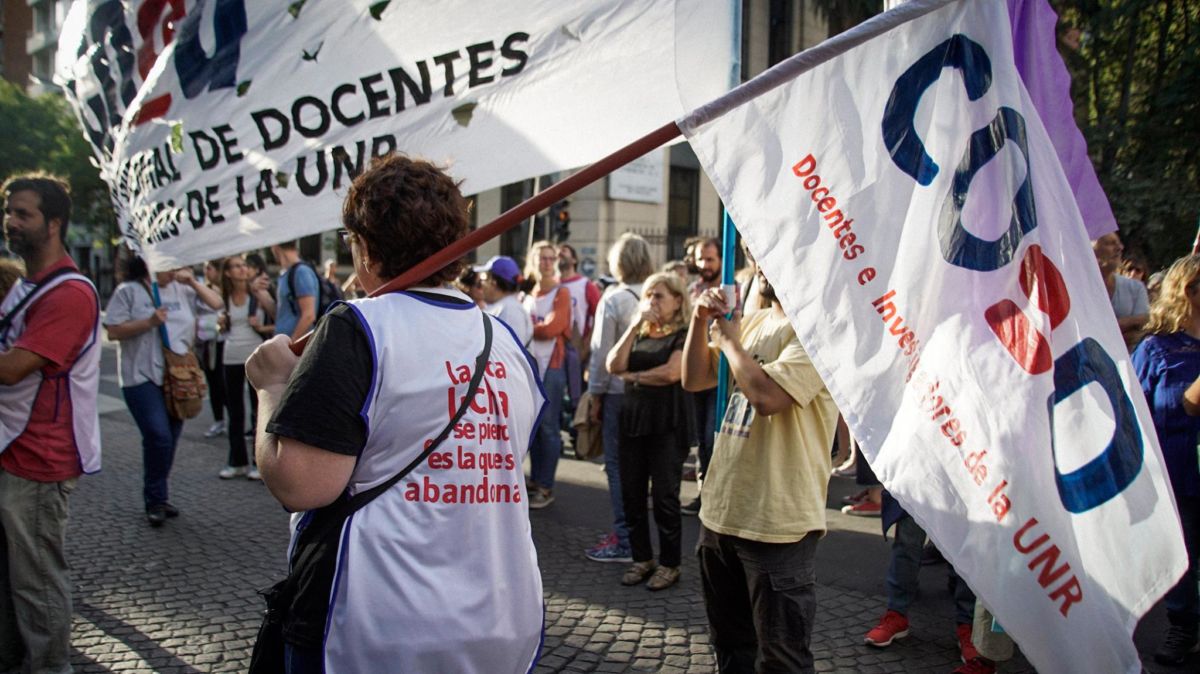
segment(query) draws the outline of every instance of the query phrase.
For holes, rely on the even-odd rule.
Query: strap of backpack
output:
[[[34,299],[40,289],[57,277],[76,272],[76,270],[69,267],[62,267],[51,272],[31,289],[3,318],[0,318],[0,333],[3,333],[9,329],[16,316]],[[4,298],[0,296],[0,301]]]
[[[315,267],[303,259],[299,259],[288,271],[286,281],[288,285],[289,293],[289,304],[294,314],[298,316],[300,312],[296,295],[294,278],[298,273],[298,267],[305,267],[312,271],[317,281],[317,292],[314,298],[314,309],[316,314],[316,318],[320,318],[321,301],[323,292],[321,275],[316,272]]]
[[[491,351],[493,338],[492,325],[489,315],[481,311],[484,327],[484,345],[476,359],[475,369],[468,387],[466,396],[449,422],[422,453],[401,471],[385,482],[369,490],[357,494],[348,501],[347,516],[356,511],[393,486],[419,466],[449,435],[454,427],[465,414],[475,391],[480,385]]]

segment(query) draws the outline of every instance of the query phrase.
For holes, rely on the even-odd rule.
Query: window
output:
[[[529,219],[524,219],[521,223],[508,230],[501,235],[500,246],[501,254],[511,257],[519,263],[523,260],[526,253],[529,240]],[[506,212],[531,196],[533,191],[533,180],[526,180],[501,186],[501,213]],[[535,240],[539,239],[542,232],[535,231],[534,236]]]
[[[684,256],[686,239],[697,234],[699,197],[700,174],[698,169],[680,166],[671,166],[669,178],[668,212],[667,217],[667,260],[680,259]]]
[[[750,29],[751,21],[751,0],[742,0],[741,6],[740,47],[740,81],[744,82],[750,79],[752,75],[750,67],[751,53],[751,38],[752,34]]]
[[[769,0],[768,68],[793,55],[793,0]]]

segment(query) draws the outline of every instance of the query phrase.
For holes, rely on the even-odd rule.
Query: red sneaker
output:
[[[852,495],[846,496],[842,498],[842,503],[845,505],[854,505],[867,500],[869,491],[868,489],[864,489]]]
[[[902,614],[893,610],[888,610],[878,625],[867,633],[865,637],[866,644],[881,648],[888,646],[895,640],[909,636],[909,624],[907,618]]]
[[[863,517],[881,517],[882,505],[877,503],[873,503],[867,499],[853,505],[844,506],[841,510],[842,513],[852,516]]]
[[[970,664],[971,662],[980,658],[978,651],[972,642],[972,626],[967,624],[958,624],[956,628],[956,635],[958,640],[960,651],[960,657],[963,663]]]
[[[994,674],[996,670],[995,665],[991,662],[981,657],[977,657],[964,663],[954,670],[952,674]]]

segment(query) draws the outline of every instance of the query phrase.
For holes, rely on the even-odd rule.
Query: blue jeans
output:
[[[1195,629],[1200,620],[1200,561],[1200,497],[1177,496],[1176,500],[1179,512],[1189,564],[1185,573],[1178,583],[1165,595],[1165,604],[1170,624]]]
[[[923,529],[908,515],[896,522],[891,557],[886,582],[888,590],[888,608],[906,615],[911,604],[916,598],[918,590],[918,578],[926,535]],[[957,624],[973,625],[975,597],[968,585],[957,577],[953,567],[949,566],[949,574],[953,578]]]
[[[123,396],[142,436],[144,472],[144,503],[146,508],[168,501],[168,480],[183,422],[168,415],[161,387],[150,381],[122,389]]]
[[[562,442],[560,431],[562,405],[566,382],[565,371],[561,367],[547,370],[543,379],[543,386],[547,400],[530,448],[531,464],[531,480],[542,488],[553,489],[557,465],[562,451]]]
[[[609,489],[610,501],[613,517],[614,532],[621,546],[629,548],[629,534],[623,506],[619,458],[620,436],[620,412],[624,394],[604,394],[603,398],[602,419],[602,440],[604,455],[604,465]]]

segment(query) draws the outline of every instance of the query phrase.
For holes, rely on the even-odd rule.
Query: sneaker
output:
[[[1200,652],[1200,639],[1198,639],[1196,627],[1189,627],[1173,625],[1168,628],[1165,640],[1154,655],[1155,661],[1160,664],[1177,666],[1183,664],[1189,654]]]
[[[693,482],[697,481],[697,470],[693,468],[689,468],[683,472],[681,477],[682,481],[686,481]]]
[[[641,562],[636,562],[625,572],[620,581],[622,585],[631,586],[639,584],[643,582],[652,575],[657,567],[657,562],[652,560]]]
[[[965,664],[977,659],[981,656],[972,641],[972,625],[968,624],[958,624],[956,627],[956,636],[960,651],[960,659]]]
[[[151,506],[147,509],[146,516],[147,520],[152,527],[161,527],[168,517],[167,511],[162,504],[156,504]]]
[[[699,496],[692,501],[680,507],[681,514],[691,516],[697,516],[701,508],[701,497]]]
[[[159,505],[167,518],[175,518],[179,516],[180,512],[177,508],[168,502],[164,502]]]
[[[222,435],[226,433],[226,423],[223,421],[217,421],[210,426],[208,430],[204,433],[204,437],[211,439]]]
[[[241,466],[236,467],[232,466],[226,466],[219,471],[218,475],[220,479],[231,479],[237,477],[243,477],[247,475],[247,466]]]
[[[261,475],[256,466],[251,466],[246,472],[245,476],[248,480],[257,481],[262,480]]]
[[[895,640],[909,636],[909,624],[907,619],[903,614],[889,609],[878,625],[867,633],[865,637],[866,644],[881,648],[888,646]]]
[[[975,657],[956,668],[952,674],[994,674],[996,670],[995,665],[990,661],[981,657]]]
[[[680,571],[679,567],[673,567],[659,566],[650,579],[646,586],[649,591],[659,591],[670,587],[678,582],[680,575]]]
[[[844,505],[854,505],[867,500],[869,492],[868,488],[863,490],[855,494],[844,497],[841,500]]]
[[[868,501],[863,501],[856,504],[844,506],[840,511],[844,514],[859,517],[881,517],[882,508],[881,504]]]
[[[555,499],[553,495],[552,490],[543,488],[538,488],[530,493],[528,507],[533,510],[544,508],[552,504]]]
[[[631,552],[628,546],[621,546],[615,533],[611,533],[595,546],[585,551],[585,556],[592,561],[604,563],[612,562],[627,563],[632,562]]]

